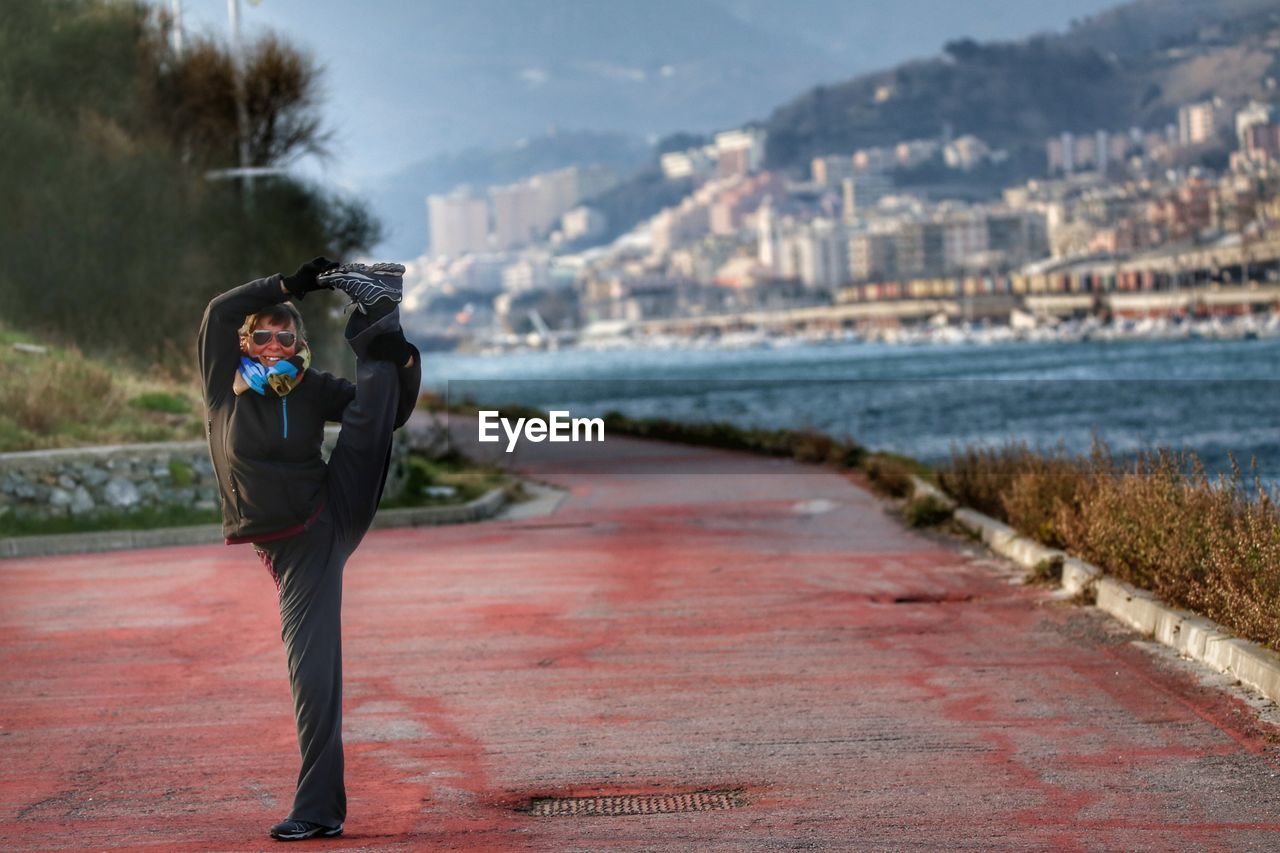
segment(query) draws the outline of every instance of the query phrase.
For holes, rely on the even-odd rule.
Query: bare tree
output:
[[[190,41],[182,53],[174,53],[163,39],[154,39],[150,101],[154,120],[189,165],[201,169],[238,166],[237,143],[239,133],[236,115],[235,64],[229,49],[215,40],[203,38]],[[244,67],[250,162],[252,166],[281,166],[307,154],[326,156],[330,134],[323,129],[318,111],[321,93],[320,69],[311,56],[269,34],[251,43],[245,50]]]

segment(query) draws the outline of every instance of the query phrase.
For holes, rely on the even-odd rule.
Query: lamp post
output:
[[[183,47],[183,9],[182,0],[171,0],[171,16],[172,20],[171,39],[171,47],[175,54],[181,54]]]
[[[247,171],[249,167],[249,143],[248,136],[249,128],[245,84],[245,73],[240,25],[239,0],[227,0],[229,21],[236,109],[237,129],[238,164],[242,174],[242,188],[245,198],[246,207],[252,204],[252,177]]]

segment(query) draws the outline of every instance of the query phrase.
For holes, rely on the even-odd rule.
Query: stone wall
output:
[[[20,452],[0,454],[0,516],[35,518],[79,517],[173,507],[213,510],[218,507],[216,486],[206,442],[191,441]],[[413,434],[398,432],[384,499],[398,496],[403,488],[406,470],[404,462],[410,447],[432,448],[440,439],[429,430],[416,430]],[[327,429],[323,452],[326,459],[340,431],[336,426]]]

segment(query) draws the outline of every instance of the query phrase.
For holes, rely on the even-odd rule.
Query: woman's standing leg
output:
[[[399,391],[398,373],[391,363],[366,359],[364,348],[373,337],[399,327],[397,313],[370,324],[362,314],[353,318],[348,336],[357,354],[357,389],[355,398],[344,412],[340,437],[329,461],[324,508],[310,529],[295,537],[260,546],[279,584],[282,634],[286,649],[302,763],[291,818],[337,828],[346,820],[342,720],[341,604],[344,564],[370,526],[385,479]]]
[[[335,827],[344,823],[347,811],[342,738],[342,687],[341,622],[342,576],[349,550],[341,542],[328,512],[322,512],[308,531],[288,539],[259,546],[276,577],[280,593],[281,632],[286,652],[301,761],[296,793],[289,818]]]

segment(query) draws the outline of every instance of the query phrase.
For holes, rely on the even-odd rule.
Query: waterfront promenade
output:
[[[345,838],[304,845],[328,849],[738,850],[765,849],[1273,849],[1280,845],[1280,765],[1274,728],[1260,722],[1254,709],[1095,613],[1023,584],[1008,567],[971,544],[904,530],[869,493],[839,474],[783,461],[610,438],[611,456],[580,472],[566,459],[532,464],[569,492],[553,514],[442,528],[373,531],[347,567],[344,629],[349,817]],[[297,760],[273,584],[248,547],[204,546],[0,562],[0,632],[5,688],[0,697],[0,847],[7,849],[264,849],[267,827],[287,812]],[[637,796],[640,807],[727,805],[736,807],[633,816],[534,816],[521,810],[533,797]],[[723,797],[661,798],[697,791],[728,791]]]

